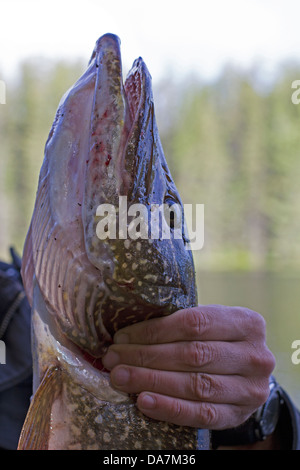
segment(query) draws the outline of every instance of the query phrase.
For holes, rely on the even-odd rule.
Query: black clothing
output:
[[[282,389],[282,393],[284,401],[279,419],[278,427],[280,434],[280,440],[283,450],[300,450],[300,412],[293,403],[287,393]]]
[[[19,436],[30,402],[30,397],[32,393],[32,364],[30,332],[31,328],[31,310],[23,289],[20,273],[21,261],[11,249],[12,263],[0,262],[0,336],[1,344],[5,349],[1,348],[1,352],[6,354],[0,360],[0,448],[12,450],[17,447]]]

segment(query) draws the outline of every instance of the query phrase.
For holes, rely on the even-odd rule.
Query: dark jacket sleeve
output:
[[[32,360],[30,334],[31,328],[31,310],[25,295],[20,275],[20,263],[12,250],[13,263],[5,263],[0,260],[0,341],[4,348],[0,355],[0,378],[0,449],[13,450],[17,448],[18,441],[21,430],[30,402],[30,397],[32,393]]]
[[[280,414],[278,425],[278,429],[280,434],[281,444],[284,449],[291,450],[300,450],[300,411],[296,407],[287,393],[282,388],[282,397],[283,401]]]

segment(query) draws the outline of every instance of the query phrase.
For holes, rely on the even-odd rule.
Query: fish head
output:
[[[155,118],[151,76],[142,58],[135,60],[124,83],[119,38],[112,34],[106,34],[97,41],[86,71],[62,99],[46,144],[44,160],[40,175],[38,192],[33,216],[25,247],[25,259],[22,270],[27,291],[33,292],[28,279],[35,277],[49,310],[55,317],[62,332],[74,342],[94,356],[101,356],[117,330],[138,321],[169,314],[197,303],[197,296],[193,258],[184,221],[184,208],[164,156]]]

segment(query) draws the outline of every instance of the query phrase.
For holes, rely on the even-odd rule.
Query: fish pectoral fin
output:
[[[48,450],[48,445],[50,432],[51,414],[52,406],[55,399],[57,398],[61,391],[61,372],[59,368],[53,366],[48,368],[36,392],[33,397],[26,417],[23,426],[20,436],[18,446],[18,450]]]

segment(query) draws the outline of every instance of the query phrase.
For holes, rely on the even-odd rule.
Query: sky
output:
[[[62,59],[66,60],[81,59],[87,63],[97,38],[108,32],[116,34],[120,37],[124,71],[128,70],[136,57],[142,56],[146,63],[154,81],[169,75],[179,78],[192,73],[205,78],[214,77],[226,63],[230,62],[239,67],[249,67],[253,64],[259,64],[266,74],[271,73],[283,60],[300,58],[300,36],[299,32],[300,10],[299,0],[133,0],[0,0],[0,78],[12,76],[15,72],[20,61],[28,58],[41,57],[45,59]]]

